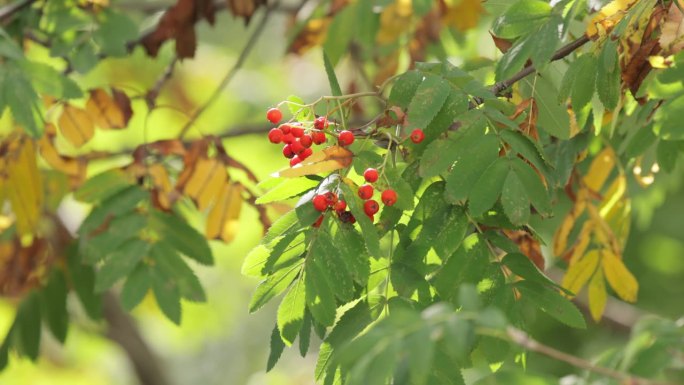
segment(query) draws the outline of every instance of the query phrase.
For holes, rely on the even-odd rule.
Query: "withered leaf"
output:
[[[90,91],[90,96],[86,104],[86,110],[90,115],[96,125],[103,129],[110,129],[125,128],[132,115],[131,102],[126,94],[113,88],[111,97],[107,92],[100,88]]]
[[[88,142],[94,136],[94,125],[88,112],[82,108],[76,107],[70,104],[66,103],[58,120],[58,124],[61,132],[70,143],[77,147],[79,147]]]

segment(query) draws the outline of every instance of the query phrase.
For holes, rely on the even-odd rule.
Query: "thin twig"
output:
[[[174,57],[167,67],[163,74],[160,77],[152,88],[146,93],[145,98],[148,108],[153,109],[156,105],[156,101],[164,84],[169,81],[173,74],[178,58],[174,56]]]
[[[279,1],[274,1],[265,9],[264,14],[245,44],[243,49],[234,64],[226,74],[212,94],[205,103],[200,106],[189,120],[183,127],[179,133],[177,138],[182,139],[197,120],[206,110],[210,106],[219,98],[223,90],[227,86],[244,63],[246,59],[251,52],[266,26],[269,19],[274,8],[278,5]]]
[[[5,7],[0,8],[0,22],[4,24],[6,22],[13,16],[17,13],[25,8],[30,6],[38,0],[23,0],[12,4],[4,6]]]
[[[514,343],[526,349],[545,355],[549,357],[569,364],[575,367],[596,373],[622,381],[626,384],[635,385],[675,385],[670,383],[661,381],[648,379],[613,370],[605,367],[596,365],[586,360],[555,349],[539,342],[531,338],[528,334],[521,330],[513,327],[508,327],[506,333],[509,339]]]
[[[537,71],[534,65],[529,65],[514,75],[510,78],[495,84],[490,88],[491,92],[497,95],[510,87],[515,83],[533,73]],[[587,35],[584,35],[573,41],[556,51],[550,60],[551,62],[559,60],[567,56],[591,40]]]

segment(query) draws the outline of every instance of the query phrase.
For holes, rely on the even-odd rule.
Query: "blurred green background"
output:
[[[298,385],[313,384],[316,351],[301,359],[296,349],[286,350],[275,370],[265,373],[270,334],[275,322],[276,302],[254,314],[247,314],[247,304],[257,281],[239,274],[244,255],[260,240],[262,230],[255,211],[245,205],[236,239],[230,244],[213,243],[216,262],[214,267],[193,266],[207,290],[208,304],[183,302],[183,326],[177,327],[160,314],[153,299],[147,299],[133,312],[144,337],[160,358],[173,384],[197,384]],[[680,166],[672,175],[659,174],[654,184],[645,189],[633,183],[629,191],[633,199],[634,224],[625,255],[625,262],[640,282],[639,299],[634,308],[628,305],[611,310],[618,320],[630,324],[636,316],[653,313],[672,318],[684,317],[684,168]],[[329,92],[320,50],[315,49],[302,56],[286,55],[290,19],[276,13],[271,19],[265,31],[246,63],[219,98],[198,121],[190,135],[197,136],[264,125],[264,110],[294,93],[309,101]],[[95,138],[83,151],[127,149],[145,141],[174,137],[187,119],[186,115],[206,100],[234,62],[255,23],[247,27],[226,12],[219,12],[213,29],[203,22],[198,30],[200,42],[196,57],[178,64],[171,80],[163,89],[159,103],[179,108],[160,108],[148,116],[143,100],[134,101],[134,116],[129,129],[122,131],[98,131]],[[102,335],[103,326],[79,316],[71,326],[66,344],[61,346],[46,333],[38,363],[13,357],[8,368],[0,374],[0,385],[80,385],[136,384],[136,379],[130,363],[121,348]],[[142,94],[153,85],[172,57],[173,44],[166,44],[157,59],[149,59],[139,47],[130,58],[103,60],[91,74],[74,77],[84,87],[114,85],[133,95]],[[592,357],[607,348],[621,346],[629,335],[627,329],[609,321],[590,325],[589,331],[572,331],[539,312],[530,329],[534,337],[549,345],[583,357]],[[278,147],[268,143],[264,134],[239,136],[226,142],[228,153],[246,163],[261,180],[286,164]],[[485,18],[461,45],[452,45],[455,64],[463,57],[496,57],[498,53],[484,31],[492,20]],[[527,361],[530,370],[563,375],[573,372],[573,368],[544,357],[534,356]],[[67,198],[60,209],[61,214],[76,225],[87,209]],[[4,335],[14,316],[13,304],[0,301],[0,332]],[[344,59],[338,68],[342,84],[356,74]],[[46,51],[36,47],[30,50],[31,58],[61,65],[49,58]],[[153,24],[154,16],[137,15],[143,26]],[[109,164],[103,163],[89,168],[91,174],[107,168]],[[69,303],[74,313],[82,313],[72,298]]]

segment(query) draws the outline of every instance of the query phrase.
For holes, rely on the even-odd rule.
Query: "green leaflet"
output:
[[[532,34],[534,44],[532,49],[531,58],[533,64],[537,69],[541,69],[549,62],[561,40],[560,32],[561,32],[559,27],[563,21],[560,15],[556,14],[552,14],[548,21],[541,26],[537,32]]]
[[[563,91],[558,91],[556,85],[551,81],[553,72],[548,69],[554,69],[554,65],[549,65],[546,71],[542,71],[540,76],[533,79],[527,78],[520,81],[519,85],[522,92],[526,97],[530,96],[534,97],[538,107],[539,112],[537,122],[538,126],[548,133],[561,139],[569,139],[570,135],[570,118],[566,106],[565,99],[567,99],[567,95],[563,98],[559,98]]]
[[[423,77],[422,81],[418,86],[407,110],[407,115],[409,123],[408,129],[427,127],[440,110],[450,93],[451,88],[448,82],[436,75],[427,74]]]
[[[475,284],[485,278],[489,263],[488,251],[485,243],[485,239],[477,234],[472,234],[463,241],[459,247],[450,257],[438,272],[434,276],[431,281],[432,285],[443,300],[457,300],[460,288],[463,283],[470,283]]]
[[[492,207],[500,195],[504,182],[509,171],[509,161],[504,158],[498,158],[487,167],[475,183],[470,191],[468,209],[471,214],[476,217],[485,213],[485,211]]]
[[[523,68],[528,59],[533,53],[537,43],[536,33],[535,34],[522,38],[513,45],[501,58],[496,65],[496,81],[502,81],[509,78]]]
[[[553,168],[546,158],[544,152],[539,143],[529,136],[524,134],[517,130],[506,130],[504,129],[499,131],[499,134],[504,141],[516,152],[521,155],[545,175],[550,172]]]
[[[132,185],[127,175],[121,169],[113,169],[96,175],[88,179],[79,189],[74,192],[74,198],[80,201],[93,204],[105,200]]]
[[[319,230],[314,239],[307,260],[307,264],[311,263],[319,265],[319,272],[326,281],[329,287],[334,289],[334,293],[337,298],[344,303],[351,301],[354,296],[354,287],[352,274],[348,269],[331,237],[328,233]]]
[[[106,258],[110,254],[114,252],[126,241],[136,237],[148,224],[148,218],[141,213],[135,211],[110,220],[107,230],[89,239],[81,239],[81,253],[84,261],[91,264]]]
[[[154,209],[151,213],[149,227],[157,233],[161,240],[171,245],[178,251],[204,265],[213,265],[213,255],[211,250],[205,237],[176,214],[165,213]]]
[[[414,96],[418,87],[421,83],[424,74],[414,70],[415,71],[408,71],[401,75],[395,80],[389,96],[389,103],[406,109]]]
[[[206,301],[206,295],[198,278],[172,245],[165,242],[157,242],[152,248],[149,255],[151,260],[154,272],[166,279],[168,284],[175,285],[178,289],[180,296],[188,300],[196,302],[202,302]]]
[[[144,263],[138,265],[127,277],[122,289],[120,296],[120,301],[122,306],[125,310],[130,311],[138,305],[144,298],[151,287],[151,283],[152,275],[148,266]]]
[[[285,345],[280,335],[277,324],[273,330],[271,334],[270,343],[270,350],[266,368],[267,372],[271,370],[276,364],[280,358],[285,347]]]
[[[341,187],[347,203],[350,210],[356,219],[364,238],[366,247],[369,253],[376,258],[382,258],[383,256],[380,247],[380,239],[376,228],[365,214],[363,210],[363,205],[360,199],[346,184],[342,183]]]
[[[529,164],[518,158],[514,158],[511,162],[512,169],[515,173],[521,182],[533,207],[541,214],[544,216],[550,215],[552,211],[550,198],[548,192],[541,179],[541,178]]]
[[[606,109],[611,110],[615,109],[618,104],[621,92],[621,80],[620,76],[621,72],[618,62],[618,53],[617,42],[611,39],[607,39],[598,57],[596,79],[596,87],[597,93],[601,102]]]
[[[119,280],[123,278],[133,271],[140,261],[146,256],[150,249],[151,245],[147,242],[139,238],[129,240],[123,244],[114,252],[110,254],[96,274],[94,291],[100,293],[110,288]]]
[[[307,246],[305,242],[303,233],[289,233],[286,235],[275,239],[268,245],[261,244],[256,246],[244,259],[241,271],[244,275],[256,277],[262,277],[279,270],[287,267],[296,262],[297,258],[301,257],[306,250]]]
[[[62,271],[58,269],[53,269],[49,277],[50,277],[45,287],[39,292],[41,305],[41,311],[52,334],[57,340],[63,343],[66,339],[68,329],[69,317],[67,310],[67,295],[68,289],[66,280]]]
[[[515,171],[508,173],[504,182],[502,191],[501,200],[504,212],[513,224],[520,225],[527,223],[529,221],[530,209],[530,203],[523,184]]]
[[[318,186],[319,182],[306,178],[283,178],[280,183],[258,198],[255,203],[262,204],[285,200],[295,197],[312,189]]]
[[[168,281],[166,276],[158,271],[152,270],[152,287],[157,304],[164,315],[173,322],[178,325],[180,324],[182,315],[181,302],[180,304],[181,297],[178,286],[173,283]]]
[[[129,213],[135,209],[145,198],[149,198],[149,193],[137,186],[130,186],[102,201],[99,205],[95,206],[90,213],[82,223],[78,231],[80,235],[86,235],[99,227],[105,220],[111,216],[116,217]]]
[[[288,346],[292,344],[299,333],[304,320],[306,306],[305,295],[306,292],[305,277],[301,276],[293,283],[281,302],[278,308],[277,315],[277,324],[280,331],[280,335],[284,343]]]
[[[300,272],[303,261],[302,261],[289,268],[280,270],[269,276],[258,285],[253,295],[249,305],[249,311],[250,313],[254,312],[263,306],[273,298],[285,291],[292,281],[297,277]]]
[[[502,38],[510,39],[527,34],[545,23],[550,16],[552,8],[546,1],[536,0],[519,0],[510,7],[500,16],[494,21],[492,29],[495,36]]]
[[[309,263],[306,265],[305,280],[305,285],[306,291],[305,296],[306,306],[316,321],[325,326],[332,326],[335,320],[336,304],[334,294],[332,289],[325,278],[321,267],[315,263]]]
[[[331,91],[333,96],[341,96],[342,92],[336,75],[334,71],[334,63],[337,63],[338,57],[332,62],[324,50],[323,55],[324,66],[330,86]]]
[[[567,325],[576,328],[583,329],[587,327],[584,318],[579,310],[569,300],[564,297],[554,288],[549,288],[535,282],[527,280],[515,282],[514,287],[520,291],[523,300],[531,302],[546,313]]]

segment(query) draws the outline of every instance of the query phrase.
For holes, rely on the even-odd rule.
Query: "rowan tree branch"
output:
[[[555,349],[539,342],[531,338],[528,334],[521,330],[513,327],[508,327],[506,333],[510,341],[528,350],[536,352],[557,360],[567,363],[575,367],[586,370],[618,380],[625,384],[636,385],[674,385],[672,383],[648,379],[613,370],[605,367],[596,365],[586,360]]]
[[[162,88],[171,78],[176,65],[179,59],[175,56],[174,57],[167,67],[163,74],[159,78],[156,82],[154,86],[147,92],[145,96],[145,100],[149,109],[153,109],[156,105],[156,101],[159,95]]]
[[[224,89],[230,82],[238,71],[243,65],[245,61],[251,52],[266,26],[269,19],[274,8],[279,4],[279,0],[276,0],[266,7],[261,19],[246,42],[236,61],[226,74],[209,98],[199,107],[188,121],[182,128],[178,135],[179,140],[183,138],[201,115],[205,112],[207,108],[215,102],[220,96]]]
[[[496,96],[511,86],[518,81],[537,71],[534,65],[529,65],[514,75],[510,78],[498,83],[494,84],[490,89]],[[567,56],[591,40],[587,35],[582,35],[581,37],[573,41],[556,51],[552,57],[551,62],[559,60]]]

